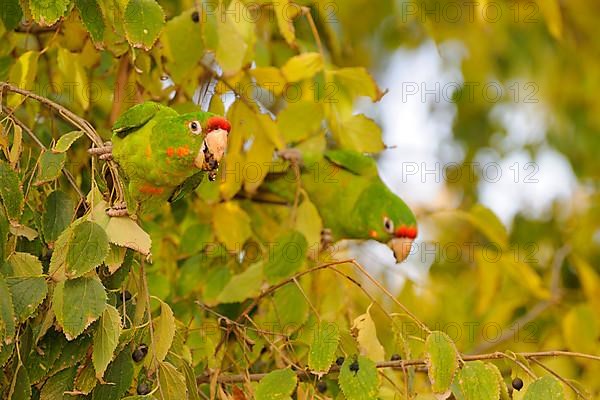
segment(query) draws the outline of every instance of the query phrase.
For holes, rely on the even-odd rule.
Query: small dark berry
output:
[[[137,387],[137,394],[140,395],[145,395],[151,392],[149,385],[148,385],[145,383],[139,383]]]
[[[345,360],[345,358],[341,356],[337,358],[336,361],[335,361],[338,366],[342,366]]]
[[[324,381],[319,381],[316,386],[318,392],[321,393],[325,393],[327,390],[327,383]]]
[[[357,373],[359,370],[359,364],[357,360],[356,360],[352,362],[349,367],[350,371]]]
[[[194,23],[198,23],[199,21],[199,13],[196,11],[194,11],[191,15],[192,20]]]
[[[393,354],[392,355],[390,359],[392,361],[398,361],[402,359],[402,356],[401,358],[400,354],[395,353]]]
[[[523,387],[524,384],[522,379],[518,378],[513,379],[512,384],[512,386],[515,390],[520,391]]]
[[[136,362],[140,362],[146,356],[148,352],[148,347],[144,344],[140,344],[135,350],[132,355],[132,359]]]
[[[123,295],[125,300],[125,301],[129,301],[130,300],[132,296],[130,292],[127,290],[126,290]]]

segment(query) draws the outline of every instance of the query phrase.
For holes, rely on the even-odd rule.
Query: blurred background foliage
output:
[[[337,247],[338,253],[315,256],[322,224],[309,198],[296,211],[292,205],[271,206],[251,200],[270,170],[253,166],[274,162],[273,152],[293,145],[301,149],[350,148],[385,158],[390,181],[404,169],[392,146],[407,122],[400,119],[384,121],[378,107],[400,110],[403,105],[385,100],[407,87],[380,87],[375,83],[394,73],[409,78],[414,71],[399,71],[394,59],[400,53],[409,58],[433,43],[433,57],[443,66],[455,66],[460,76],[450,99],[423,101],[432,120],[445,102],[453,107],[449,136],[425,144],[435,149],[439,160],[456,160],[463,170],[492,153],[499,160],[518,149],[534,160],[540,152],[550,149],[563,156],[575,179],[567,196],[553,201],[548,209],[535,214],[536,198],[506,219],[481,206],[482,175],[443,182],[443,190],[427,201],[408,201],[421,224],[417,250],[407,264],[378,269],[372,259],[365,263],[383,283],[392,284],[396,298],[431,328],[448,332],[462,352],[565,350],[598,354],[600,343],[600,221],[597,155],[600,151],[600,76],[597,31],[600,3],[578,0],[381,1],[351,0],[293,1],[160,1],[160,9],[151,1],[72,1],[8,0],[1,5],[0,79],[50,98],[91,122],[103,138],[109,140],[111,125],[122,111],[144,100],[154,100],[187,112],[200,102],[204,108],[227,116],[233,125],[227,157],[216,183],[204,182],[194,195],[141,222],[152,238],[153,263],[146,266],[150,293],[170,304],[186,338],[197,375],[216,367],[228,372],[264,372],[293,363],[304,366],[311,339],[303,329],[291,331],[291,339],[245,332],[251,337],[235,335],[213,356],[221,335],[208,328],[220,326],[217,313],[235,320],[270,279],[264,272],[265,243],[281,240],[291,228],[301,232],[309,246],[301,265],[285,265],[285,277],[334,257],[341,259],[362,249]],[[386,358],[401,350],[386,313],[400,312],[379,289],[365,281],[370,297],[343,275],[325,271],[303,276],[299,286],[289,284],[253,309],[253,323],[265,329],[281,329],[285,322],[297,326],[313,326],[318,319],[338,324],[342,340],[336,355],[356,354],[359,344],[351,336],[350,325],[374,300],[384,306],[370,308]],[[57,172],[31,185],[40,153],[25,133],[19,132],[4,118],[0,146],[6,160],[17,170],[27,191],[27,206],[9,245],[49,261],[53,238],[26,239],[25,227],[37,229],[47,196],[58,187],[68,193],[74,216],[78,195]],[[48,147],[71,128],[56,114],[36,102],[5,92],[6,104]],[[556,357],[545,364],[565,378],[578,380],[594,399],[600,394],[599,363],[587,360]],[[90,163],[85,139],[71,147],[64,163],[86,195],[101,178],[100,167]],[[413,321],[400,317],[414,359],[422,355],[422,333]],[[380,398],[393,398],[406,390],[400,372],[392,372],[381,384]],[[333,383],[323,395],[311,384],[301,384],[297,396],[342,396]],[[491,83],[505,90],[500,100],[492,102],[480,87]],[[542,134],[531,139],[525,136],[527,122],[542,120]],[[413,390],[428,400],[426,377],[418,373]],[[137,293],[136,279],[130,278],[112,288]],[[392,186],[405,199],[423,186]],[[433,261],[419,262],[428,244],[434,249]],[[500,196],[503,187],[490,184],[487,196]],[[354,268],[343,271],[354,279],[365,280]],[[480,250],[491,248],[503,256],[491,256]],[[508,362],[499,367],[508,376],[511,368]],[[521,124],[502,123],[521,116]],[[479,85],[470,94],[466,82]],[[534,364],[530,367],[540,374],[547,373]],[[575,399],[574,391],[566,387],[566,395]],[[497,107],[506,106],[500,118]]]

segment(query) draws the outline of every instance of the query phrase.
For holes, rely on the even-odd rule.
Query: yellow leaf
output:
[[[215,233],[219,241],[224,244],[229,251],[239,251],[242,246],[251,235],[250,220],[249,216],[241,209],[237,203],[229,202],[217,204],[213,209],[213,225]]]
[[[31,89],[37,73],[37,69],[39,54],[37,51],[28,51],[19,57],[12,67],[9,74],[9,82],[23,89]],[[12,108],[17,107],[23,99],[19,94],[11,94],[8,98],[7,104]]]
[[[361,353],[363,355],[374,361],[384,360],[385,356],[383,347],[377,337],[376,327],[370,315],[371,303],[366,312],[355,319],[351,329],[358,342]]]
[[[352,98],[359,96],[366,96],[370,98],[374,101],[380,100],[384,93],[380,90],[372,76],[369,73],[364,67],[354,67],[350,68],[342,68],[337,70],[327,71],[327,81],[333,81],[341,91],[345,91],[349,93]]]
[[[342,148],[355,150],[362,152],[376,153],[383,150],[384,146],[381,137],[381,128],[371,119],[361,114],[355,115],[341,122],[337,129],[333,129],[335,125],[332,125],[333,134],[336,140]]]
[[[73,89],[66,89],[71,90],[75,98],[84,110],[88,109],[90,96],[89,89],[90,89],[86,72],[82,64],[81,64],[79,55],[71,52],[63,48],[59,48],[57,57],[58,69],[62,72],[64,81],[74,85]]]
[[[280,96],[286,84],[286,80],[279,69],[275,67],[259,67],[249,71],[249,74],[256,80],[257,84],[267,90],[271,91],[275,96]]]
[[[600,325],[590,305],[585,303],[576,306],[569,311],[562,321],[562,326],[564,338],[569,350],[579,352],[594,354],[598,353],[599,347],[597,338],[600,336]]]
[[[549,32],[557,39],[561,39],[562,37],[563,26],[559,0],[542,0],[537,2],[541,11],[545,18],[548,28]]]
[[[290,58],[282,68],[283,75],[287,80],[289,82],[295,82],[310,78],[323,69],[323,60],[320,54],[312,52],[314,53],[304,53]]]
[[[276,16],[279,29],[282,35],[288,44],[293,45],[295,44],[295,31],[293,23],[293,18],[294,16],[292,12],[294,10],[299,10],[299,7],[290,7],[290,0],[276,0],[272,2]]]
[[[595,311],[597,316],[600,316],[600,277],[588,262],[579,257],[573,257],[573,262],[577,270],[584,293]]]

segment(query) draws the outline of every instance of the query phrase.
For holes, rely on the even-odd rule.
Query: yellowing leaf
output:
[[[526,400],[565,400],[564,390],[560,382],[552,376],[548,375],[540,378],[535,381],[528,386],[527,391],[523,399]]]
[[[79,54],[72,53],[68,50],[61,47],[58,50],[57,61],[59,70],[62,72],[64,81],[74,83],[73,92],[75,98],[84,110],[89,109],[90,91],[90,87],[86,71],[81,62]]]
[[[29,0],[29,6],[34,20],[41,25],[45,26],[49,26],[55,23],[60,17],[64,16],[70,3],[70,0]]]
[[[285,400],[289,399],[297,384],[297,378],[295,373],[291,369],[287,368],[285,369],[272,371],[263,378],[260,381],[256,388],[255,395],[256,400]]]
[[[125,9],[124,16],[124,24],[126,36],[128,41],[132,47],[141,48],[148,50],[153,46],[158,37],[165,22],[165,16],[163,11],[159,4],[153,0],[129,0]]]
[[[559,0],[542,0],[535,3],[539,6],[548,26],[548,29],[552,35],[557,39],[561,39],[562,37],[563,25],[561,11],[561,6]]]
[[[338,326],[333,323],[323,321],[315,325],[314,333],[308,357],[308,365],[312,372],[322,375],[328,372],[335,358],[336,351],[340,341],[340,332]]]
[[[43,270],[42,264],[39,259],[31,254],[19,252],[13,252],[7,261],[11,268],[12,272],[10,276],[22,277],[25,276],[37,276],[42,274]]]
[[[600,337],[600,323],[595,316],[594,310],[587,304],[581,304],[571,309],[563,319],[562,326],[564,337],[568,348],[572,351],[593,354],[597,354],[600,348],[598,342],[598,337]]]
[[[148,353],[145,359],[145,363],[149,368],[150,371],[154,371],[165,358],[173,342],[175,334],[175,319],[172,311],[169,305],[162,301],[160,301],[160,307],[161,311],[160,316],[153,320],[154,332],[154,342],[149,345]]]
[[[9,220],[16,222],[20,217],[24,207],[24,198],[19,177],[15,171],[10,168],[9,164],[1,160],[0,161],[0,182],[3,182],[0,186],[0,198],[4,207],[7,216]]]
[[[324,110],[320,103],[312,101],[297,101],[299,102],[289,103],[286,108],[279,113],[277,120],[277,125],[279,130],[285,139],[285,142],[290,143],[301,141],[320,131],[324,116]]]
[[[373,360],[384,360],[384,349],[377,337],[376,327],[370,315],[370,309],[372,305],[370,305],[365,313],[355,319],[352,326],[352,332],[358,342],[361,354]]]
[[[333,131],[335,139],[338,141],[341,147],[362,152],[376,153],[384,149],[384,147],[381,136],[381,128],[371,119],[361,114],[355,115],[341,122],[339,128]]]
[[[76,0],[75,3],[81,17],[82,21],[89,33],[95,45],[101,45],[104,37],[105,25],[101,9],[97,1],[93,0]]]
[[[92,359],[97,378],[101,380],[106,369],[113,357],[113,353],[117,346],[122,327],[121,318],[117,309],[110,305],[107,305],[100,319],[94,335]]]
[[[268,258],[264,266],[264,273],[269,283],[273,284],[296,273],[305,261],[308,245],[303,235],[296,231],[291,231],[278,236],[270,246]]]
[[[457,375],[459,385],[465,400],[479,400],[498,399],[500,395],[500,389],[496,374],[492,368],[480,361],[475,361],[466,363]]]
[[[76,140],[83,136],[83,131],[73,131],[62,135],[53,147],[53,152],[59,153],[66,152]]]
[[[0,350],[6,345],[13,343],[15,331],[15,315],[12,300],[12,296],[10,292],[4,276],[0,275],[0,321],[3,323],[0,323]]]
[[[169,72],[172,79],[177,83],[181,83],[192,69],[197,66],[203,55],[202,42],[203,42],[201,26],[202,21],[194,22],[192,18],[192,13],[196,12],[195,9],[191,9],[175,17],[167,22],[161,34],[161,43],[164,47],[164,54],[167,59],[166,67]]]
[[[304,53],[293,57],[288,60],[281,70],[283,75],[288,82],[295,82],[310,78],[323,69],[323,59],[319,53]]]
[[[455,345],[448,335],[440,331],[433,331],[427,338],[425,343],[426,355],[426,361],[428,369],[428,376],[434,393],[441,399],[446,399],[451,395],[450,386],[458,369],[458,353]]]
[[[286,80],[279,69],[275,67],[257,67],[249,71],[249,74],[255,79],[257,84],[265,89],[271,91],[275,96],[279,96],[282,92],[286,84]]]
[[[22,322],[26,321],[36,310],[45,298],[47,293],[48,288],[44,276],[30,277],[9,277],[6,281],[13,298],[13,302],[15,314],[19,321]]]
[[[22,148],[22,129],[19,125],[14,125],[13,132],[13,143],[11,147],[8,159],[10,163],[11,168],[15,168],[19,160],[21,154]]]
[[[598,295],[600,292],[600,277],[590,264],[586,262],[583,258],[577,257],[573,257],[573,262],[577,270],[583,290],[587,298],[596,314],[597,318],[600,318],[600,296]]]
[[[377,85],[374,79],[364,67],[352,67],[350,68],[343,68],[336,70],[329,70],[326,72],[328,81],[333,81],[337,86],[340,91],[348,93],[351,99],[360,96],[368,96],[372,101],[376,101],[380,100],[383,94]]]
[[[78,277],[85,274],[101,264],[107,256],[109,247],[107,234],[102,227],[95,223],[90,221],[86,221],[79,224],[74,228],[73,233],[69,242],[66,260],[66,275],[70,278]]]
[[[308,248],[310,252],[309,256],[316,258],[317,254],[313,254],[320,248],[322,225],[322,221],[317,209],[306,195],[297,209],[295,229],[303,235],[306,239],[308,244]]]
[[[213,219],[212,223],[214,228],[215,233],[219,241],[225,245],[228,250],[233,251],[240,251],[242,246],[251,235],[250,222],[249,216],[241,209],[237,203],[229,202],[225,202],[216,205],[213,209]]]
[[[169,362],[164,362],[160,364],[158,371],[158,377],[160,388],[157,394],[161,400],[174,400],[187,399],[187,390],[185,380],[185,376],[180,372]]]
[[[290,7],[291,1],[289,0],[274,0],[273,5],[279,28],[282,35],[288,44],[294,45],[295,41],[295,31],[293,23],[293,19],[292,10],[299,10],[299,7]]]
[[[226,14],[225,18],[221,17],[217,18],[217,24],[218,46],[216,50],[216,59],[223,71],[224,75],[232,75],[238,72],[242,67],[246,53],[248,49],[248,44],[234,19],[239,17],[240,7],[244,7],[241,3],[234,1],[230,5],[231,12]]]
[[[371,400],[377,398],[378,388],[379,384],[377,376],[377,371],[375,362],[363,356],[346,357],[346,358],[340,370],[339,379],[339,383],[344,395],[347,400]]]
[[[230,303],[241,302],[249,298],[251,298],[259,294],[263,281],[262,263],[255,263],[247,268],[245,271],[237,275],[233,276],[225,286],[217,298],[217,303]]]
[[[40,156],[38,172],[36,178],[35,184],[39,185],[56,180],[60,175],[65,163],[66,159],[66,153],[54,153],[50,151],[43,151]]]
[[[100,280],[96,277],[81,277],[76,279],[59,282],[55,287],[52,306],[58,322],[68,340],[72,340],[78,336],[92,323],[101,315],[105,308],[107,299],[105,290]]]
[[[9,81],[15,85],[23,89],[31,89],[37,74],[37,69],[39,54],[37,51],[28,51],[20,56],[11,68],[9,75]],[[7,99],[8,106],[14,109],[23,101],[23,96],[16,94],[10,94]]]

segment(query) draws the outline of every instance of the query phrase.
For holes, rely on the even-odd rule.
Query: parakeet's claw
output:
[[[129,214],[127,210],[127,208],[126,203],[122,202],[121,203],[117,203],[115,204],[111,207],[106,210],[106,214],[111,217],[119,217],[128,216]]]
[[[333,236],[331,230],[327,228],[323,228],[321,232],[321,250],[326,250],[333,242]]]
[[[281,158],[285,160],[298,165],[302,164],[302,154],[298,149],[290,148],[285,148],[287,149],[280,150],[276,152],[276,155]]]
[[[112,143],[110,142],[105,142],[102,147],[96,147],[88,149],[88,153],[92,155],[97,155],[102,160],[108,160],[112,159]]]

